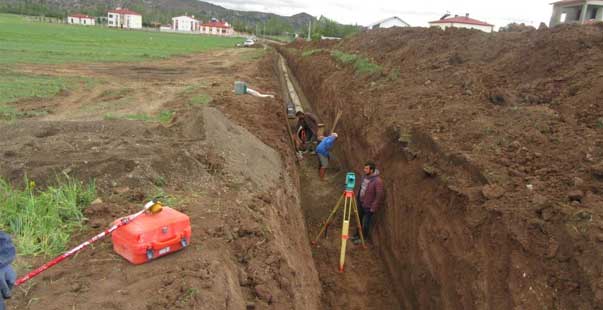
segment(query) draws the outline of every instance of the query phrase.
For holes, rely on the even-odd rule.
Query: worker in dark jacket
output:
[[[317,117],[313,113],[308,112],[297,111],[296,116],[298,121],[296,127],[297,136],[299,140],[298,143],[298,150],[305,151],[311,143],[317,141],[318,137],[318,126],[319,122]]]
[[[15,258],[16,252],[10,236],[4,232],[0,231],[0,294],[2,298],[0,300],[0,310],[5,310],[4,299],[7,299],[11,297],[11,290],[13,287],[16,280],[16,274],[11,265]]]
[[[374,213],[383,205],[385,196],[383,182],[380,176],[380,172],[376,167],[374,162],[369,161],[365,163],[363,170],[363,176],[360,183],[360,187],[357,193],[357,203],[359,207],[358,209],[364,238],[368,241],[372,221]],[[356,244],[360,243],[359,233],[358,231],[352,239],[353,243]]]

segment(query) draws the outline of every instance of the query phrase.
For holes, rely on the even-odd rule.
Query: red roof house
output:
[[[475,29],[487,32],[493,32],[494,25],[490,24],[486,22],[474,19],[469,17],[469,13],[464,16],[460,16],[448,17],[449,18],[444,17],[439,20],[429,22],[430,26],[435,27],[439,27],[443,29],[450,28],[450,27],[459,28]]]
[[[96,18],[91,16],[79,13],[75,13],[68,15],[67,22],[68,24],[87,25],[95,25]]]
[[[128,9],[123,9],[119,8],[114,10],[109,10],[108,13],[111,13],[123,15],[128,15],[143,16],[139,13],[134,11],[132,11]]]
[[[211,21],[201,24],[201,33],[205,34],[225,36],[230,36],[234,35],[234,30],[231,25],[224,21],[220,21],[212,17]]]
[[[142,16],[140,13],[126,9],[120,8],[116,8],[116,9],[108,11],[107,22],[108,20],[108,26],[111,27],[131,29],[142,29]]]

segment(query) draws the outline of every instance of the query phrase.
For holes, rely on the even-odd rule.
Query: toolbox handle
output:
[[[163,248],[170,245],[175,244],[180,242],[181,236],[177,235],[172,238],[165,241],[157,242],[155,242],[155,241],[151,243],[153,248],[153,249],[158,249]]]

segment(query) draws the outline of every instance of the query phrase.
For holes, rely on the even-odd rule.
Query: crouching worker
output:
[[[11,265],[15,257],[16,252],[10,236],[4,232],[0,231],[0,293],[2,298],[0,300],[0,310],[5,310],[4,299],[7,299],[11,297],[11,290],[13,287],[16,280],[16,274]]]
[[[330,151],[333,147],[336,140],[338,136],[337,133],[333,133],[323,139],[318,145],[316,149],[316,153],[318,154],[319,166],[319,172],[320,180],[324,182],[324,179],[329,162],[330,158]]]
[[[367,241],[370,240],[369,235],[374,214],[380,207],[383,203],[385,198],[383,181],[380,176],[380,173],[374,162],[369,161],[365,163],[363,170],[363,175],[360,184],[360,188],[357,194],[357,201],[363,236]],[[352,240],[355,245],[361,243],[358,230]]]
[[[311,150],[312,144],[317,141],[318,135],[318,118],[314,114],[307,112],[297,111],[296,116],[298,121],[296,126],[297,130],[297,147],[299,151],[306,151]]]

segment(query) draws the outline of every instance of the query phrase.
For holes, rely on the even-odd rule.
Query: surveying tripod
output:
[[[355,179],[355,174],[349,171],[346,175],[346,187],[342,195],[328,217],[314,241],[312,242],[313,246],[317,244],[319,239],[323,233],[326,234],[328,227],[332,222],[336,213],[343,204],[343,219],[341,237],[341,248],[339,266],[339,271],[344,272],[344,266],[347,242],[349,238],[349,228],[351,217],[353,211],[357,224],[358,231],[363,247],[366,248],[359,215],[356,200],[354,195]]]

